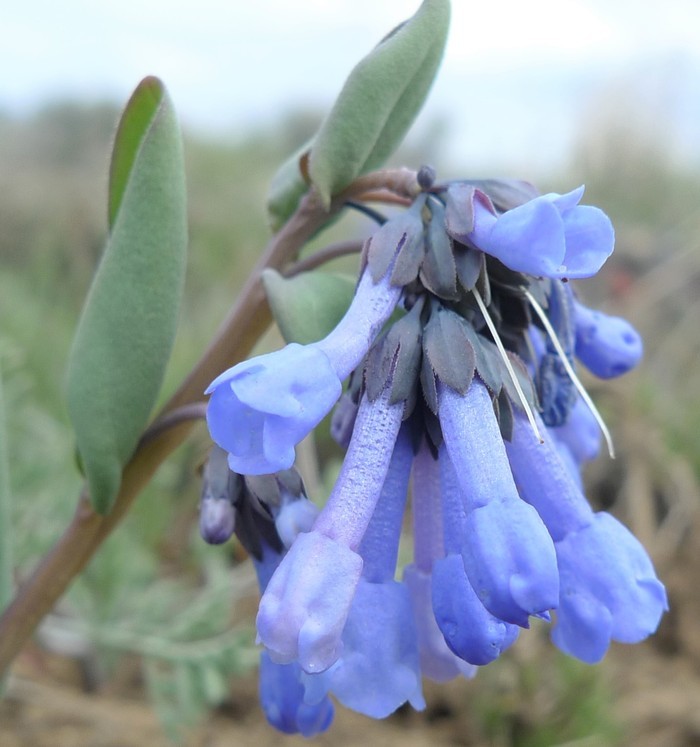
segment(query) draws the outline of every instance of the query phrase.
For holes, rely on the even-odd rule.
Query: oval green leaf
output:
[[[135,90],[125,108],[116,132],[112,153],[109,175],[108,210],[109,229],[112,229],[119,208],[144,134],[152,120],[163,97],[165,90],[161,80],[152,76],[143,79]]]
[[[155,403],[174,339],[184,278],[187,237],[184,167],[180,130],[169,98],[161,82],[151,78],[143,81],[128,104],[120,125],[110,180],[110,215],[113,221],[108,242],[85,303],[72,348],[67,374],[67,399],[69,414],[76,433],[77,448],[88,480],[92,502],[98,513],[108,512],[119,489],[122,468],[132,454]]]
[[[356,280],[346,275],[322,272],[311,272],[301,273],[290,278],[286,278],[273,269],[266,269],[262,276],[264,286],[273,315],[285,341],[306,344],[320,340],[330,333],[345,314],[354,296]]]
[[[352,70],[332,109],[322,124],[312,147],[309,164],[309,176],[327,207],[333,196],[349,185],[357,176],[382,165],[400,143],[424,103],[442,58],[449,26],[450,0],[425,0],[414,16],[391,33]]]
[[[287,160],[281,166],[274,175],[268,192],[266,204],[269,223],[273,231],[278,231],[282,226],[296,210],[302,197],[308,191],[309,186],[302,173],[300,166],[300,160],[309,150],[314,140],[309,140]]]

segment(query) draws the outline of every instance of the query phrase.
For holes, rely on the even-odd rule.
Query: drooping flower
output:
[[[273,662],[268,653],[263,650],[260,657],[259,686],[259,696],[262,709],[269,723],[281,732],[289,734],[299,733],[306,737],[312,737],[327,730],[334,718],[334,708],[332,702],[327,697],[314,704],[309,704],[304,701],[305,688],[301,680],[302,670],[296,662],[284,665]]]
[[[500,214],[486,195],[479,190],[472,191],[472,204],[462,208],[472,216],[471,233],[454,236],[461,241],[467,242],[499,260],[510,269],[537,277],[564,278],[584,278],[594,275],[613,251],[614,243],[614,230],[608,217],[599,208],[579,205],[584,190],[582,186],[564,195],[552,193],[539,196]]]
[[[404,568],[403,581],[409,591],[414,615],[422,675],[436,682],[445,682],[460,676],[471,678],[476,674],[477,667],[464,661],[450,649],[436,619],[433,609],[433,569],[436,562],[445,555],[443,536],[443,519],[441,505],[441,491],[439,467],[427,444],[423,441],[413,462],[413,506],[414,562]]]
[[[261,592],[265,590],[272,576],[299,532],[309,530],[319,510],[306,498],[300,477],[292,471],[262,478],[251,479],[231,472],[228,468],[225,451],[214,445],[204,471],[203,499],[200,508],[200,527],[205,541],[218,544],[228,539],[234,530],[241,542],[251,554]],[[302,671],[298,663],[281,664],[273,661],[266,651],[262,651],[260,657],[259,692],[261,706],[269,723],[279,730],[289,734],[300,733],[307,737],[325,731],[333,720],[334,710],[332,702],[325,695],[312,704],[304,700],[305,689],[302,680]],[[258,494],[265,496],[264,504]]]
[[[438,385],[439,415],[446,448],[468,502],[465,514],[465,541],[461,549],[465,568],[471,584],[486,609],[501,620],[527,627],[529,615],[544,615],[555,606],[558,598],[558,574],[552,541],[537,512],[521,500],[512,477],[490,398],[484,384],[476,376],[467,392],[463,397],[442,383]]]
[[[265,645],[273,659],[282,663],[298,661],[303,670],[310,673],[324,672],[337,660],[342,651],[342,634],[362,571],[362,559],[358,551],[382,489],[401,422],[403,409],[401,404],[389,404],[388,391],[374,402],[364,399],[360,407],[348,452],[338,479],[326,505],[316,520],[310,532],[299,535],[272,578],[261,600],[257,618],[258,638]]]
[[[402,289],[392,285],[386,275],[375,284],[369,272],[364,272],[351,306],[337,327],[324,340],[304,346],[292,342],[281,350],[242,362],[224,372],[212,382],[205,392],[211,396],[207,412],[207,423],[213,440],[228,452],[230,469],[241,474],[267,474],[291,467],[295,456],[294,446],[306,436],[326,415],[341,395],[343,381],[358,364],[398,302]]]
[[[315,702],[329,691],[344,705],[358,712],[377,718],[386,717],[408,700],[416,710],[426,707],[422,695],[418,648],[409,592],[405,585],[394,581],[394,575],[413,452],[408,434],[401,430],[397,439],[379,500],[360,545],[360,554],[363,559],[363,570],[342,636],[343,649],[340,657],[328,670],[320,674],[306,676],[307,702]]]
[[[638,336],[627,323],[581,307],[566,279],[593,275],[612,251],[614,236],[609,220],[599,209],[579,205],[583,188],[564,195],[537,195],[529,185],[490,181],[433,186],[433,178],[418,180],[423,191],[400,219],[392,218],[364,245],[361,280],[349,313],[329,337],[306,347],[293,346],[231,369],[214,382],[209,418],[213,434],[229,453],[228,463],[250,470],[242,479],[245,495],[255,495],[256,513],[244,515],[226,480],[218,479],[202,504],[204,530],[217,541],[230,530],[230,510],[213,500],[220,494],[234,506],[234,523],[260,529],[261,537],[243,535],[260,571],[271,547],[257,620],[258,640],[266,647],[261,664],[261,698],[269,720],[284,730],[314,733],[329,725],[329,694],[349,708],[379,719],[406,703],[422,708],[421,676],[442,682],[458,676],[470,677],[506,650],[533,616],[555,623],[551,638],[563,650],[586,661],[598,661],[613,640],[632,643],[654,631],[666,606],[665,592],[643,548],[617,520],[591,509],[582,493],[581,465],[598,454],[601,420],[575,373],[576,359],[603,377],[619,374],[636,364],[642,351]],[[344,378],[351,379],[331,422],[331,435],[348,452],[327,504],[317,517],[311,504],[294,500],[289,476],[266,474],[292,462],[295,443],[319,422],[339,396]],[[411,472],[414,561],[397,570],[397,549]],[[274,518],[272,535],[258,516]],[[388,319],[401,297],[401,314]]]
[[[445,556],[437,559],[433,565],[432,600],[435,618],[449,648],[463,660],[473,665],[485,665],[496,659],[517,639],[519,627],[500,619],[487,610],[469,579],[461,552],[467,536],[466,518],[469,507],[462,494],[462,489],[451,461],[444,446],[439,451],[440,483],[443,516]],[[462,623],[466,620],[470,621],[468,625]]]
[[[654,632],[667,605],[665,589],[655,574],[651,561],[641,545],[621,523],[607,513],[594,513],[554,447],[548,441],[541,445],[534,439],[528,424],[522,416],[516,414],[512,442],[507,445],[508,455],[521,497],[537,510],[554,540],[560,577],[560,595],[557,607],[557,622],[551,638],[562,650],[589,663],[597,662],[604,656],[611,640],[634,644]]]
[[[320,698],[313,704],[306,703],[304,697],[305,690],[302,680],[302,670],[297,662],[283,664],[273,661],[267,651],[263,650],[260,656],[259,695],[262,708],[267,719],[276,729],[289,734],[300,733],[307,738],[326,730],[333,720],[334,710],[332,702],[326,697]],[[264,545],[261,558],[254,561],[261,591],[264,591],[271,577],[281,561],[284,554],[275,552],[271,547]]]
[[[668,608],[666,592],[656,575],[648,554],[628,529],[609,514],[602,512],[594,515],[590,525],[565,537],[557,546],[562,589],[557,616],[557,624],[552,632],[552,641],[564,651],[588,663],[596,663],[603,658],[612,639],[624,643],[638,643],[656,631],[662,615]]]

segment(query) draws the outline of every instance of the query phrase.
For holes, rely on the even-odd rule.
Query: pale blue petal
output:
[[[538,276],[552,276],[557,273],[564,259],[566,251],[564,224],[559,212],[550,200],[540,197],[513,209],[501,215],[483,244],[479,248],[495,257],[512,270]]]
[[[598,208],[590,206],[579,206],[563,214],[564,227],[566,240],[566,253],[558,273],[558,277],[577,278],[590,277],[597,273],[614,249],[614,229],[608,216]]]
[[[268,650],[272,659],[280,663],[289,663],[296,660],[304,670],[311,673],[324,671],[336,661],[342,649],[341,636],[361,572],[362,562],[360,556],[342,544],[315,531],[299,535],[273,575],[261,600],[257,618],[258,639]]]
[[[363,578],[374,583],[385,583],[393,580],[395,575],[399,544],[407,497],[408,486],[413,458],[413,452],[410,433],[404,428],[399,431],[378,501],[360,546],[360,553],[363,559]]]
[[[217,379],[207,409],[207,422],[213,440],[228,452],[231,469],[242,474],[265,474],[289,468],[294,460],[294,446],[308,434],[328,412],[341,394],[342,386],[326,355],[310,346],[289,345],[282,350],[241,363]]]
[[[543,196],[543,198],[550,200],[557,208],[561,214],[576,207],[582,198],[586,187],[582,185],[573,190],[562,195],[555,193],[549,193]]]
[[[559,595],[559,582],[554,546],[535,510],[519,498],[495,497],[486,505],[478,508],[468,514],[466,521],[467,538],[462,550],[464,565],[469,580],[478,597],[489,612],[506,622],[528,627],[528,616],[541,614],[556,607]]]
[[[611,635],[612,619],[610,611],[594,596],[571,586],[562,578],[564,584],[556,617],[556,624],[551,633],[552,642],[564,652],[589,664],[600,662],[609,648]]]
[[[507,622],[527,627],[529,615],[538,615],[556,606],[558,595],[558,572],[552,540],[536,510],[521,500],[515,485],[488,391],[482,381],[475,377],[467,393],[463,396],[440,382],[438,386],[439,416],[446,448],[461,486],[466,505],[465,537],[462,549],[466,572],[477,595],[489,612]]]
[[[311,345],[303,346],[293,343],[280,350],[252,359],[241,364],[242,372],[232,379],[230,385],[241,402],[264,412],[285,418],[302,417],[314,417],[310,412],[314,405],[313,394],[318,399],[320,408],[329,398],[332,406],[340,395],[340,382],[329,359],[322,351]]]
[[[393,581],[377,584],[362,579],[359,585],[343,635],[343,654],[335,665],[319,677],[326,680],[325,687],[346,707],[373,718],[384,718],[409,701],[414,708],[421,710],[426,706],[422,695],[418,648],[409,592],[405,586]],[[314,699],[318,697],[317,688]]]
[[[574,654],[588,662],[594,651],[601,658],[611,639],[626,643],[639,642],[655,631],[663,613],[667,608],[667,599],[664,587],[658,579],[646,551],[631,533],[611,515],[602,512],[595,515],[593,523],[577,532],[573,532],[556,544],[562,582],[562,601],[557,617],[565,632],[554,637],[555,643],[562,639],[571,650],[575,645],[572,641],[578,634],[582,639],[598,641],[597,645],[584,655]],[[607,614],[600,614],[601,606],[607,610]]]

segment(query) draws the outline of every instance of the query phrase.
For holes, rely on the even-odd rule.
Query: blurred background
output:
[[[564,192],[585,182],[586,201],[604,208],[617,228],[617,250],[598,277],[577,287],[585,301],[630,319],[646,337],[646,357],[640,369],[620,382],[585,380],[614,433],[619,458],[601,457],[586,473],[590,501],[623,519],[650,550],[672,605],[657,636],[639,647],[614,646],[602,666],[587,667],[556,653],[539,626],[473,681],[427,689],[428,710],[421,714],[401,711],[382,723],[339,712],[334,727],[317,744],[510,745],[700,745],[700,545],[697,508],[700,504],[700,349],[700,7],[692,0],[670,0],[663,4],[625,0],[502,0],[499,4],[456,0],[445,62],[426,106],[394,163],[414,167],[430,162],[442,177],[513,176],[533,181],[544,191]],[[110,145],[121,108],[142,76],[156,74],[167,84],[185,132],[191,238],[185,304],[164,391],[170,392],[202,352],[269,236],[264,207],[266,188],[278,165],[313,132],[352,67],[388,30],[415,11],[418,0],[270,0],[258,3],[77,0],[28,2],[5,4],[0,14],[0,364],[4,379],[14,503],[12,533],[18,580],[27,574],[70,519],[80,486],[61,386],[72,333],[106,235],[106,192]],[[25,747],[167,745],[279,744],[257,706],[252,620],[256,602],[252,572],[238,547],[207,548],[197,535],[198,467],[207,452],[207,435],[200,430],[161,469],[122,527],[108,541],[18,661],[0,712],[0,744]],[[366,233],[372,227],[357,219],[338,222],[333,235]]]

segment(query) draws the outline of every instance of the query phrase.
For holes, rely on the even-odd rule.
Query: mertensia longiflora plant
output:
[[[274,236],[215,340],[151,422],[176,330],[187,248],[184,158],[173,106],[158,78],[145,78],[130,98],[116,134],[109,183],[109,238],[76,332],[67,379],[68,407],[86,486],[73,520],[34,574],[25,579],[0,620],[0,673],[123,516],[158,466],[186,436],[186,422],[203,417],[206,388],[206,418],[213,446],[204,470],[199,529],[206,540],[217,545],[236,535],[255,565],[261,597],[256,623],[260,654],[260,699],[268,721],[284,732],[310,736],[330,727],[335,702],[374,718],[386,717],[404,704],[424,708],[422,681],[471,677],[507,650],[534,617],[550,625],[553,645],[587,663],[600,662],[612,642],[637,643],[654,632],[668,603],[645,549],[615,517],[588,506],[580,470],[605,444],[612,455],[612,437],[578,377],[577,366],[603,379],[624,375],[642,359],[642,340],[628,321],[587,308],[577,282],[596,274],[614,249],[614,229],[603,210],[583,203],[583,186],[561,194],[543,194],[525,181],[466,178],[440,182],[431,168],[378,170],[400,143],[427,96],[447,40],[450,0],[424,0],[413,17],[390,33],[355,67],[317,133],[273,177],[267,207]],[[296,462],[297,444],[317,428],[329,429],[345,456],[330,495],[309,501]],[[300,254],[341,213],[352,207],[376,220],[376,229],[362,238]],[[271,310],[289,345],[243,361],[265,330]],[[318,270],[327,260],[357,250],[356,274],[348,281]],[[411,523],[412,558],[398,562],[400,532]],[[10,553],[2,553],[1,576],[11,587]]]
[[[579,363],[601,378],[618,377],[636,366],[642,355],[641,339],[629,322],[584,307],[570,281],[595,275],[613,250],[614,230],[603,210],[582,204],[583,187],[564,194],[539,194],[530,184],[495,180],[436,183],[429,168],[419,171],[413,203],[384,222],[364,243],[355,293],[344,317],[326,337],[306,345],[293,344],[234,366],[211,382],[207,419],[221,476],[237,487],[205,496],[200,509],[204,536],[216,542],[235,531],[253,556],[262,594],[256,624],[261,653],[260,698],[269,721],[283,731],[311,735],[330,726],[333,696],[342,705],[378,719],[406,703],[423,708],[421,681],[471,677],[511,646],[533,617],[551,622],[553,644],[588,664],[601,660],[612,641],[636,643],[655,631],[668,602],[645,549],[615,517],[591,509],[582,490],[581,467],[598,453],[605,426],[575,373]],[[332,411],[331,434],[346,450],[342,469],[321,511],[306,496],[295,466],[295,446]],[[413,523],[413,561],[397,568],[398,543],[409,497]]]

